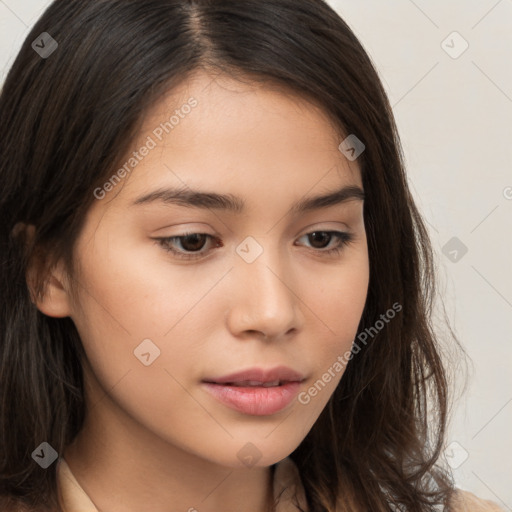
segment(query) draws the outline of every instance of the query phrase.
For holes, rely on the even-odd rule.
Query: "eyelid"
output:
[[[350,232],[350,228],[347,223],[339,222],[332,221],[330,222],[323,222],[325,223],[319,222],[313,223],[303,228],[301,231],[302,234],[298,236],[301,236],[316,231],[326,231],[333,232],[331,231],[344,232]]]

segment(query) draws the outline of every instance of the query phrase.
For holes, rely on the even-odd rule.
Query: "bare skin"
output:
[[[288,366],[304,376],[299,389],[304,394],[353,343],[366,298],[370,272],[362,202],[359,198],[297,214],[290,210],[296,202],[350,185],[362,187],[359,168],[337,149],[342,139],[323,112],[301,98],[256,85],[252,86],[202,72],[195,75],[152,108],[132,149],[141,148],[151,136],[157,144],[120,183],[93,204],[77,244],[76,255],[80,273],[71,278],[57,265],[45,294],[36,304],[43,313],[55,317],[71,317],[78,329],[88,357],[85,372],[88,413],[83,430],[63,455],[77,479],[100,511],[204,512],[225,511],[262,512],[272,495],[271,465],[285,458],[300,444],[322,411],[344,372],[340,371],[306,404],[295,400],[276,414],[255,416],[229,408],[204,390],[203,379],[253,367]],[[167,186],[235,195],[246,203],[242,213],[156,202],[132,205],[137,198]],[[188,232],[209,234],[197,259],[186,260],[169,251],[154,238],[176,237]],[[161,142],[156,138],[154,130],[192,96],[198,103]],[[160,349],[160,355],[147,367],[133,353],[145,338]],[[251,264],[242,258],[236,248],[250,235],[263,251]],[[324,243],[310,237],[308,232],[350,232],[354,239],[344,247],[336,236],[326,234]],[[257,448],[260,458],[250,468],[237,456],[249,442]],[[170,245],[178,251],[191,253],[190,244],[175,239]],[[340,247],[340,252],[327,254],[325,250]],[[70,292],[73,283],[78,291],[76,297]]]

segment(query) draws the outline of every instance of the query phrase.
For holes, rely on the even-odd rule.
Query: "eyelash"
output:
[[[170,244],[175,241],[194,235],[203,235],[209,237],[209,239],[217,239],[213,236],[205,233],[198,233],[188,232],[181,235],[163,238],[154,238],[155,242],[167,252],[171,253],[178,258],[188,260],[195,260],[204,257],[204,252],[200,252],[196,251],[191,253],[184,253],[173,248]],[[312,248],[313,251],[328,256],[336,256],[340,254],[344,248],[354,241],[354,235],[347,232],[323,230],[316,230],[304,234],[299,238],[317,233],[327,233],[339,239],[339,246],[325,250]],[[218,245],[215,247],[220,247],[223,245]]]

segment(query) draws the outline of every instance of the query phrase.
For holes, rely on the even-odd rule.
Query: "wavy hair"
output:
[[[45,471],[32,461],[31,452],[45,440],[60,454],[80,430],[85,416],[82,365],[85,351],[71,318],[50,318],[36,309],[32,293],[42,293],[51,267],[63,259],[72,276],[75,246],[96,188],[106,181],[127,152],[150,106],[200,68],[283,88],[321,106],[340,132],[340,140],[354,133],[367,147],[358,159],[365,192],[364,220],[367,234],[370,268],[369,292],[358,330],[374,326],[394,302],[403,306],[402,313],[359,348],[320,417],[291,457],[300,471],[310,512],[406,510],[424,512],[449,501],[454,489],[450,474],[439,463],[449,413],[449,377],[443,365],[441,346],[431,321],[435,282],[435,265],[428,233],[408,187],[402,150],[390,103],[372,61],[351,29],[324,0],[56,0],[50,5],[29,34],[7,76],[0,98],[0,321],[0,495],[14,503],[59,511],[55,464]],[[30,45],[43,32],[49,33],[60,45],[50,57],[42,59]],[[32,261],[38,261],[34,291],[27,284],[27,268]],[[33,236],[29,237],[22,226],[33,226]]]

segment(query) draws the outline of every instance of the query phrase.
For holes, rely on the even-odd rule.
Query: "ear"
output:
[[[43,267],[45,256],[43,251],[37,248],[32,255],[27,268],[26,275],[27,285],[29,289],[32,301],[41,312],[50,317],[66,317],[71,316],[72,311],[71,304],[71,298],[69,284],[69,280],[63,264],[60,260],[47,274]],[[32,224],[27,226],[17,227],[17,232],[24,230],[25,242],[31,247],[35,232],[35,228]],[[43,271],[46,275],[43,288],[37,291],[37,275]]]
[[[67,281],[63,267],[59,262],[58,266],[51,270],[50,274],[45,283],[44,288],[38,296],[35,296],[35,303],[37,308],[47,316],[59,318],[71,316],[72,312],[70,297],[67,285]],[[33,298],[34,296],[33,288],[29,284]],[[29,280],[28,274],[26,279]]]

